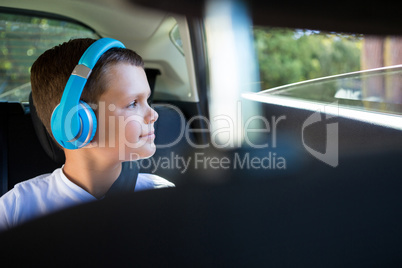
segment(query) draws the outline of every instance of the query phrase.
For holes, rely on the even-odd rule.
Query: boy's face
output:
[[[158,119],[158,114],[149,106],[147,101],[151,93],[144,69],[140,67],[135,66],[125,63],[121,63],[111,66],[104,80],[107,81],[105,93],[100,96],[97,112],[98,128],[92,143],[106,157],[125,161],[136,160],[149,157],[153,155],[156,149],[154,142],[155,137],[154,132],[154,122]]]

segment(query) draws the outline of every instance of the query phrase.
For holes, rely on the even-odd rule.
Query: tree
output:
[[[271,28],[257,28],[254,30],[255,40],[255,46],[257,53],[260,66],[260,74],[262,82],[261,89],[265,89],[310,79],[354,71],[360,70],[360,56],[362,37],[358,35],[346,35],[305,30],[298,30]]]

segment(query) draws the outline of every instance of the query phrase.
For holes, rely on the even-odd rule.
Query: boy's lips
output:
[[[141,135],[140,138],[144,138],[153,137],[155,136],[154,131],[151,131],[147,133]]]

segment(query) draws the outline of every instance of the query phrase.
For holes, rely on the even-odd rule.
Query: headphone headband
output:
[[[107,51],[112,48],[126,48],[120,41],[110,38],[102,38],[93,43],[83,54],[68,80],[59,105],[55,109],[52,115],[51,124],[52,133],[58,143],[65,148],[70,149],[76,149],[84,146],[89,143],[96,131],[96,118],[91,108],[86,103],[84,106],[80,105],[80,97],[87,81],[94,67],[101,56]],[[81,109],[88,109],[89,108],[93,118],[82,120],[88,113],[88,111],[82,112]],[[92,121],[92,127],[86,125],[91,125],[87,120]],[[88,128],[89,133],[85,133]]]

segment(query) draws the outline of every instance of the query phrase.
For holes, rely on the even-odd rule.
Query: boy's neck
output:
[[[121,173],[122,166],[121,162],[113,163],[102,163],[90,161],[86,158],[81,158],[76,155],[72,158],[70,154],[66,154],[66,161],[64,166],[63,171],[66,177],[71,181],[85,190],[96,198],[98,199],[104,196]]]

